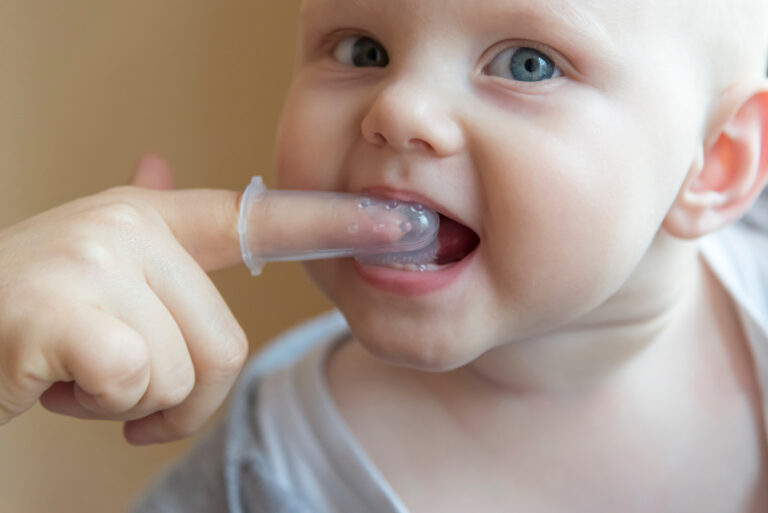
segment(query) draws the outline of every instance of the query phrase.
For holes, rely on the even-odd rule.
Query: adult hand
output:
[[[239,192],[212,190],[173,191],[173,177],[167,165],[156,156],[142,158],[130,186],[118,187],[62,205],[0,231],[0,424],[6,423],[40,401],[49,410],[77,418],[125,420],[125,439],[134,444],[165,442],[183,437],[198,430],[225,398],[245,360],[248,347],[245,334],[206,273],[241,262],[237,225]]]

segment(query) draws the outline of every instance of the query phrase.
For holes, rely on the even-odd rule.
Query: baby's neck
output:
[[[695,245],[679,245],[672,258],[666,252],[663,266],[655,257],[648,257],[623,287],[599,308],[578,320],[543,336],[504,345],[491,350],[465,367],[463,371],[475,377],[477,386],[495,389],[500,393],[523,394],[572,394],[598,387],[607,386],[634,367],[648,364],[651,357],[666,361],[682,351],[681,345],[696,338],[701,333],[711,333],[720,328],[712,324],[723,323],[723,315],[731,315],[733,307],[719,284],[701,258]],[[727,329],[734,330],[733,321]]]

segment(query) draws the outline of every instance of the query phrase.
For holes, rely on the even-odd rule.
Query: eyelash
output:
[[[319,40],[316,46],[316,53],[324,57],[330,55],[332,59],[336,48],[342,41],[348,38],[356,38],[369,37],[374,40],[376,40],[373,36],[357,31],[342,29],[328,33]]]

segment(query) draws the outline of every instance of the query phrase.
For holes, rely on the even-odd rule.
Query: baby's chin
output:
[[[346,311],[342,308],[353,336],[367,352],[383,362],[393,365],[410,368],[426,372],[447,372],[468,364],[484,353],[487,348],[482,347],[482,339],[467,332],[460,322],[448,325],[435,325],[424,319],[404,317],[390,318],[379,315],[362,315]]]
[[[368,353],[386,363],[431,372],[444,372],[466,365],[484,353],[487,348],[482,347],[483,336],[474,325],[483,323],[473,321],[472,309],[461,302],[448,305],[444,302],[427,305],[405,299],[399,300],[395,297],[372,293],[366,286],[350,276],[351,270],[334,261],[305,262],[305,267],[315,284],[341,312],[349,324],[352,335]]]

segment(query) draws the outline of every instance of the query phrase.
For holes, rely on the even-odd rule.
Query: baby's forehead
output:
[[[750,10],[748,6],[760,4],[766,0],[566,0],[440,0],[440,12],[432,12],[432,17],[439,16],[444,12],[463,12],[467,14],[493,16],[501,12],[554,13],[577,22],[590,18],[597,20],[608,26],[635,25],[647,25],[650,20],[657,21],[678,23],[682,21],[692,22],[696,19],[707,18],[698,16],[691,20],[690,15],[709,11],[714,7],[716,12],[724,8],[730,11]],[[414,10],[433,9],[435,2],[417,0],[301,0],[301,11],[321,6],[336,9],[340,12],[349,9],[375,12],[384,10],[391,16],[408,17]],[[721,24],[724,31],[728,29],[727,25]]]
[[[697,0],[583,0],[393,0],[301,0],[301,13],[322,11],[341,16],[348,13],[369,13],[372,20],[405,20],[426,23],[438,20],[450,23],[454,22],[486,20],[495,21],[514,18],[521,21],[542,19],[564,21],[581,28],[620,32],[627,28],[656,27],[660,24],[667,25],[673,21],[682,20],[692,8],[691,3]],[[309,21],[323,21],[311,17]],[[719,0],[701,0],[706,2]],[[558,26],[553,24],[553,31]]]

